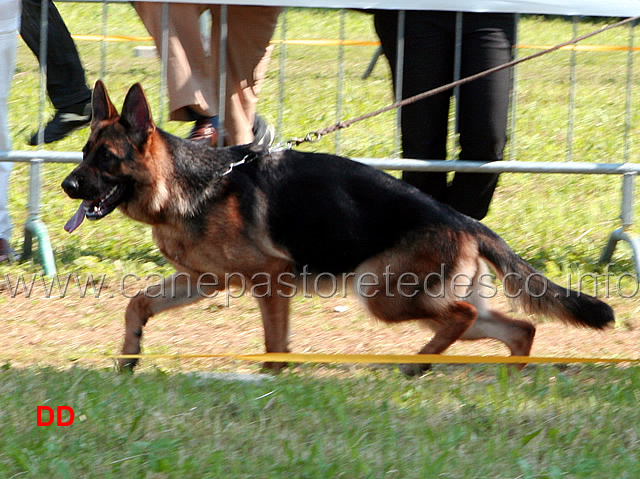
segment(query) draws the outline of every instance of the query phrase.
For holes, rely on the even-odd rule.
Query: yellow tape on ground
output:
[[[415,363],[468,364],[476,364],[551,363],[601,363],[620,364],[625,363],[640,364],[640,358],[610,358],[576,357],[545,357],[523,356],[463,356],[427,354],[403,355],[344,354],[321,354],[279,353],[245,354],[221,353],[217,354],[148,354],[126,355],[85,355],[81,358],[124,359],[218,359],[222,358],[256,362],[324,363],[347,364],[392,364]]]

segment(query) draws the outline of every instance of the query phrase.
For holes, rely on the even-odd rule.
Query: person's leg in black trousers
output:
[[[502,160],[507,138],[508,111],[511,87],[511,74],[508,68],[464,85],[460,87],[459,124],[460,160],[491,161]],[[483,14],[465,13],[463,17],[463,32],[461,74],[463,78],[508,62],[512,59],[512,50],[515,34],[515,19],[513,14]],[[445,202],[460,211],[479,220],[486,216],[498,179],[498,174],[456,173],[452,182],[448,189],[448,194]]]
[[[407,11],[405,23],[405,68],[403,80],[403,99],[453,81],[453,74],[456,14],[452,12]],[[461,87],[459,108],[460,158],[467,160],[501,160],[506,138],[506,128],[510,87],[509,71],[505,71]],[[464,14],[461,77],[467,76],[510,60],[515,27],[513,15]],[[445,159],[450,93],[446,92],[402,108],[402,120],[403,156],[407,158],[434,159]],[[438,200],[447,203],[466,214],[479,219],[485,217],[497,180],[497,175],[471,174],[455,174],[451,185],[447,185],[445,173],[403,172],[403,179]],[[397,11],[376,12],[375,25],[395,80],[395,70],[397,27]]]
[[[45,128],[45,144],[61,139],[74,130],[88,125],[90,118],[90,109],[91,91],[86,84],[84,68],[81,63],[77,49],[65,24],[52,0],[23,0],[22,7],[21,28],[20,33],[25,42],[40,61],[41,8],[43,1],[48,5],[47,68],[47,93],[53,105],[57,111],[54,117]],[[30,140],[30,144],[37,144],[37,133]]]
[[[452,78],[454,51],[453,30],[455,23],[455,13],[439,12],[405,11],[405,29],[404,68],[402,97],[407,98],[450,82]],[[409,105],[402,108],[401,121],[403,157],[418,159],[446,159],[449,109],[451,93],[446,92]],[[393,77],[394,89],[396,84],[397,33],[398,11],[380,11],[375,14],[374,20],[377,33],[381,41],[383,51],[389,62]],[[403,173],[402,179],[440,201],[445,201],[447,194],[447,173],[431,172],[414,172],[408,171]]]

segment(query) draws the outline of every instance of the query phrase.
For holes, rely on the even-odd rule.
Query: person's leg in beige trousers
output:
[[[218,115],[220,12],[220,5],[180,4],[170,4],[168,17],[169,36],[167,84],[171,120],[191,121]],[[259,95],[267,70],[272,50],[270,40],[275,30],[280,8],[255,6],[227,6],[228,31],[226,73],[227,77],[225,111],[225,144],[249,144],[253,139],[252,129]],[[155,41],[159,51],[162,39],[162,5],[155,3],[135,2],[135,7],[140,17]],[[207,9],[211,12],[212,20],[210,54],[206,54],[200,35],[199,22],[200,15]]]

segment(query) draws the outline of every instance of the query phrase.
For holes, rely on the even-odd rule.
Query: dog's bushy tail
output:
[[[562,287],[549,280],[516,254],[499,236],[481,223],[477,223],[476,236],[480,254],[494,269],[498,277],[502,281],[505,294],[518,306],[528,313],[557,318],[567,323],[598,329],[603,329],[614,322],[614,313],[610,306],[594,297],[586,294]]]

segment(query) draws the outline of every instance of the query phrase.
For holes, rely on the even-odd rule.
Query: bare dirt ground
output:
[[[12,298],[6,291],[0,291],[0,362],[9,361],[12,367],[42,366],[57,366],[110,367],[114,360],[94,357],[119,353],[123,332],[123,317],[128,298],[116,295],[96,299],[69,296],[62,299],[26,298],[22,294]],[[315,298],[297,298],[292,302],[291,335],[291,351],[299,353],[365,354],[408,354],[416,352],[432,335],[414,322],[390,326],[372,320],[353,297],[324,299]],[[194,305],[161,314],[151,319],[146,327],[143,345],[145,353],[170,354],[262,353],[264,349],[262,327],[257,305],[251,297],[232,299],[226,307],[223,298],[206,299]],[[617,299],[610,301],[616,312],[619,324],[604,332],[566,326],[560,322],[539,321],[532,356],[573,357],[640,358],[640,321],[634,317],[640,309],[638,299]],[[177,367],[182,370],[225,369],[256,371],[256,364],[226,360],[181,360],[179,365],[175,360],[147,360],[143,361],[144,367]],[[455,343],[446,353],[460,355],[507,355],[507,349],[493,340]],[[492,303],[504,312],[511,308],[505,300],[497,299]]]

